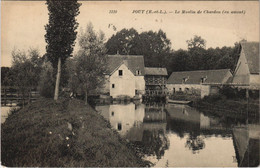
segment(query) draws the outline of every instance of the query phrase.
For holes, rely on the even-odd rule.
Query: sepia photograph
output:
[[[1,0],[1,167],[259,167],[260,152],[259,93],[260,88],[259,35],[259,1],[124,1],[37,0],[36,0]]]

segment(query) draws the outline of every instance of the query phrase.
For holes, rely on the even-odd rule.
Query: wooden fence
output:
[[[34,88],[29,88],[25,89],[22,91],[20,90],[16,87],[5,86],[1,86],[1,106],[11,106],[24,105],[28,103],[32,102],[39,98],[39,92]]]

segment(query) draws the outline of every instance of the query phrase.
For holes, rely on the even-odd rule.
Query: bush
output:
[[[45,62],[43,66],[43,67],[42,71],[40,75],[40,79],[38,87],[39,92],[41,96],[48,98],[52,98],[54,95],[55,81],[53,77],[53,69],[50,62]]]
[[[205,101],[211,103],[213,103],[220,100],[226,100],[227,97],[225,95],[219,94],[215,94],[213,95],[206,96],[202,99]]]
[[[249,90],[249,97],[253,99],[259,99],[259,90]]]
[[[246,99],[246,89],[238,88],[234,88],[230,86],[224,86],[219,90],[220,94],[224,95],[229,99]],[[249,90],[249,97],[253,99],[259,99],[259,91],[257,90]]]

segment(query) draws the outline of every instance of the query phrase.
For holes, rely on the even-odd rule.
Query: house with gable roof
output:
[[[218,86],[220,85],[227,84],[228,82],[232,76],[230,69],[218,69],[216,70],[202,70],[190,71],[172,72],[171,76],[168,78],[166,87],[168,88],[170,94],[173,94],[177,92],[191,93],[201,95],[202,99],[205,95],[214,94],[218,93]]]
[[[248,86],[253,89],[258,89],[260,88],[260,84],[259,65],[259,42],[242,42],[240,43],[241,47],[240,56],[235,69],[233,77],[232,84],[239,86],[244,86],[248,87]]]
[[[144,67],[144,57],[141,55],[122,55],[116,54],[118,55],[108,55],[108,71],[106,75],[106,83],[104,88],[105,92],[109,92],[111,97],[116,98],[120,96],[128,96],[132,98],[136,95],[140,95],[144,94],[145,90],[145,83],[144,76],[145,72]]]

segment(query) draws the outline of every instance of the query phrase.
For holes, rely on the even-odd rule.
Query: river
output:
[[[244,164],[241,162],[245,162],[244,156],[247,151],[247,147],[250,137],[243,136],[245,131],[248,136],[248,126],[245,130],[245,121],[221,117],[212,116],[204,114],[189,106],[184,105],[166,104],[140,104],[129,103],[127,104],[96,105],[96,109],[105,119],[109,121],[113,129],[117,130],[119,134],[133,144],[138,153],[146,160],[150,161],[154,167],[189,167],[194,166],[198,167],[202,166],[213,167],[236,167]],[[256,125],[252,130],[259,130],[259,125]],[[259,163],[259,149],[256,161]],[[258,131],[254,138],[257,138],[259,132]]]
[[[13,104],[15,103],[11,104],[7,104],[10,106],[2,106],[1,104],[1,124],[3,124],[6,120],[11,111],[11,110],[19,108],[20,107],[16,105],[18,104]]]

